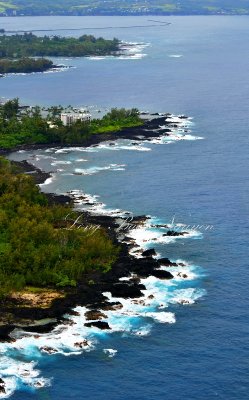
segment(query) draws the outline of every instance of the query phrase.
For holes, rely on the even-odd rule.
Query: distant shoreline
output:
[[[238,12],[226,11],[220,11],[206,12],[202,11],[198,12],[168,12],[162,13],[158,12],[144,13],[114,13],[116,14],[110,13],[101,14],[95,13],[83,14],[61,13],[53,14],[49,13],[31,14],[24,14],[12,15],[0,14],[0,17],[11,18],[30,17],[34,18],[39,17],[89,17],[145,17],[172,17],[207,16],[249,16],[249,9],[242,13]],[[111,27],[107,27],[103,28],[80,28],[83,29],[102,29],[113,28]],[[69,30],[78,30],[77,28],[73,29],[73,28]],[[122,28],[121,26],[116,28]],[[18,32],[24,32],[23,30]]]

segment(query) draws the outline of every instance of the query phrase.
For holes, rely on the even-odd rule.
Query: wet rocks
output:
[[[43,385],[41,381],[37,381],[33,383],[33,386],[36,388],[41,388]]]
[[[133,276],[128,280],[133,283],[138,284],[140,283],[140,278],[137,276]]]
[[[76,342],[74,343],[74,347],[82,349],[83,348],[89,346],[89,342],[85,339],[84,340],[80,342]]]
[[[148,220],[148,216],[144,215],[139,215],[141,216],[132,216],[132,224],[136,224],[139,225],[147,221]]]
[[[136,273],[137,276],[141,278],[145,278],[149,277],[154,269],[161,267],[157,260],[152,258],[153,257],[147,257],[145,258],[136,259],[130,266],[130,270],[135,273]]]
[[[165,236],[175,236],[173,237],[179,236],[183,236],[187,234],[189,232],[181,232],[170,230],[168,231],[164,234],[162,235]]]
[[[186,279],[188,278],[188,275],[185,273],[180,272],[176,275],[181,278]]]
[[[142,256],[144,257],[148,257],[151,256],[156,255],[156,252],[154,248],[150,249],[149,249],[142,252]]]
[[[35,325],[22,327],[22,331],[23,330],[27,332],[43,333],[47,333],[49,332],[58,325],[58,324],[57,320],[56,322],[53,322],[42,325]]]
[[[100,311],[96,310],[90,310],[85,313],[86,320],[99,320],[107,318],[107,315],[106,315]]]
[[[40,349],[41,351],[46,353],[49,354],[54,354],[58,352],[58,350],[52,347],[46,346],[42,346],[44,347],[40,347]]]
[[[178,264],[174,262],[172,262],[167,258],[162,258],[157,260],[160,265],[162,266],[173,267],[178,266]]]
[[[31,175],[35,181],[36,184],[40,184],[42,183],[51,176],[50,173],[45,172],[36,167],[25,160],[21,161],[12,161],[13,166],[14,165],[23,172],[27,174],[27,175]]]
[[[46,193],[46,195],[48,202],[49,205],[54,205],[58,204],[65,205],[72,204],[72,198],[66,195],[59,195],[51,193]]]
[[[191,304],[190,300],[184,299],[180,299],[176,302],[179,304],[185,305],[186,304]]]
[[[161,270],[155,270],[152,272],[152,276],[153,276],[159,279],[164,279],[162,280],[167,279],[167,280],[169,279],[173,279],[174,277],[169,271]]]
[[[109,311],[118,310],[123,308],[123,305],[119,302],[109,302],[107,303],[100,308],[104,311]]]
[[[74,310],[70,310],[68,313],[69,315],[76,316],[80,316],[80,313],[79,312]]]
[[[114,284],[110,289],[111,292],[113,297],[130,298],[135,298],[143,296],[143,293],[140,291],[146,289],[144,285],[140,284],[132,284],[120,283],[116,283],[118,284]]]
[[[109,330],[111,329],[108,323],[104,321],[93,321],[91,322],[83,324],[87,327],[97,327],[98,329],[105,330]]]
[[[4,394],[6,393],[5,387],[5,383],[3,379],[1,377],[0,379],[0,395],[1,393]]]
[[[144,300],[139,300],[136,299],[132,300],[132,302],[133,304],[145,306],[145,304],[146,304]]]

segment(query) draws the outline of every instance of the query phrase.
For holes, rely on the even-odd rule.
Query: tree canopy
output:
[[[119,50],[119,40],[115,38],[111,40],[106,40],[101,37],[97,38],[91,35],[84,35],[78,38],[54,36],[37,36],[31,33],[23,33],[25,34],[5,35],[0,36],[0,58],[10,58],[35,57],[78,57],[96,55],[108,55],[113,54]]]
[[[30,176],[21,173],[8,161],[0,156],[0,286],[0,298],[13,291],[22,289],[27,285],[38,287],[55,287],[76,286],[78,281],[83,277],[84,273],[99,269],[104,272],[110,269],[117,255],[117,249],[101,228],[97,227],[89,229],[84,226],[84,219],[80,227],[72,224],[77,215],[68,207],[56,205],[48,207],[46,196],[41,193]],[[70,219],[66,218],[70,213]]]
[[[39,72],[43,72],[50,69],[54,66],[53,62],[47,59],[42,58],[38,59],[26,58],[20,58],[22,59],[14,60],[4,59],[0,59],[0,74],[13,73],[22,73]]]

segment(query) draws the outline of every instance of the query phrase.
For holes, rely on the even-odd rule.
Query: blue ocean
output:
[[[77,36],[87,33],[108,38],[116,37],[126,42],[133,43],[132,52],[120,57],[97,57],[81,59],[60,59],[59,63],[74,67],[60,72],[26,75],[11,75],[0,80],[0,93],[3,98],[19,97],[24,104],[85,106],[92,112],[106,111],[113,107],[136,107],[147,112],[172,113],[174,121],[179,121],[179,114],[189,117],[174,129],[169,139],[133,144],[128,141],[118,141],[115,146],[101,145],[95,148],[46,149],[12,154],[10,158],[18,160],[25,159],[53,174],[41,187],[45,192],[72,193],[76,196],[86,192],[94,204],[93,212],[117,214],[127,210],[136,215],[150,215],[150,225],[132,234],[144,248],[154,247],[160,256],[184,262],[183,273],[175,273],[173,281],[160,282],[149,278],[145,283],[147,294],[154,294],[154,302],[143,307],[127,301],[124,305],[124,313],[109,314],[112,333],[84,328],[84,309],[77,309],[79,315],[66,331],[61,328],[39,339],[43,343],[52,343],[59,351],[51,356],[40,352],[33,336],[15,332],[16,342],[12,344],[0,344],[1,362],[1,374],[8,382],[9,393],[13,400],[52,400],[80,399],[95,400],[99,398],[111,400],[210,400],[215,398],[227,400],[243,400],[248,398],[249,372],[248,311],[249,307],[248,246],[249,196],[248,173],[249,50],[246,38],[249,33],[249,17],[235,16],[159,17],[155,19],[172,23],[168,25],[150,22],[148,17],[37,17],[1,18],[1,27],[7,30],[35,30],[37,34],[54,34]],[[171,223],[183,229],[187,226],[189,234],[173,240],[161,240],[160,231],[155,225]],[[86,351],[76,351],[72,347],[73,337],[86,336],[92,344]]]

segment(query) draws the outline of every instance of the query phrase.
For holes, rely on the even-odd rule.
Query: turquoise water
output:
[[[248,395],[248,276],[247,272],[248,212],[248,110],[249,103],[248,78],[249,55],[246,37],[249,30],[248,17],[167,17],[172,25],[165,27],[120,29],[118,26],[147,24],[146,18],[97,17],[85,18],[26,18],[2,19],[2,28],[38,29],[47,25],[47,29],[84,27],[116,26],[115,29],[94,30],[90,33],[110,37],[115,36],[127,41],[141,43],[147,46],[138,49],[136,57],[124,59],[66,60],[63,63],[77,67],[60,73],[8,77],[1,80],[1,95],[9,98],[17,96],[25,103],[86,105],[107,108],[114,106],[134,106],[145,110],[186,114],[194,119],[189,127],[192,137],[203,137],[203,140],[184,140],[162,145],[144,144],[149,151],[99,149],[95,152],[46,153],[38,151],[32,161],[50,171],[60,169],[50,184],[43,186],[43,190],[63,192],[78,189],[93,195],[98,194],[107,207],[128,210],[136,214],[149,214],[165,222],[171,221],[174,214],[177,223],[196,225],[212,225],[213,229],[202,232],[201,236],[166,243],[156,243],[155,247],[165,257],[186,260],[190,264],[191,279],[176,282],[176,287],[159,287],[169,307],[157,312],[175,313],[175,321],[159,323],[155,318],[140,316],[140,320],[119,320],[123,328],[110,335],[93,333],[94,349],[81,355],[39,356],[30,346],[30,353],[24,357],[19,350],[11,354],[12,360],[36,359],[42,376],[51,380],[51,386],[32,392],[24,388],[13,395],[13,399],[95,399],[101,396],[112,400],[135,399],[175,400],[188,399],[246,399]],[[191,288],[202,295],[192,304],[184,306],[170,301],[170,291],[185,289],[185,297]],[[105,167],[93,175],[70,175],[76,168],[85,169]],[[15,158],[32,157],[33,154],[18,153]],[[56,161],[70,161],[71,164],[50,164]],[[103,349],[117,350],[113,357]],[[136,335],[136,329],[143,329],[144,335]],[[82,34],[68,30],[65,34]],[[44,159],[45,154],[56,158]]]

